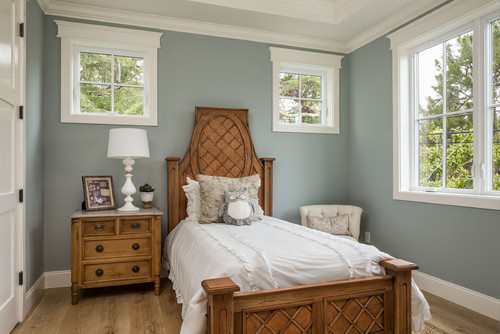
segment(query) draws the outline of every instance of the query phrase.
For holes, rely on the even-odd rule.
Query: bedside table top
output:
[[[103,217],[114,216],[112,217],[121,216],[135,216],[158,215],[163,215],[163,212],[158,209],[153,207],[148,209],[141,208],[137,211],[120,211],[116,209],[114,210],[107,210],[87,211],[79,209],[74,212],[70,217],[71,219],[80,218],[99,217]]]

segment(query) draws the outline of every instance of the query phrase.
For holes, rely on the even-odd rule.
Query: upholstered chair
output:
[[[303,206],[299,208],[301,216],[301,225],[308,227],[308,215],[313,216],[330,217],[341,216],[347,214],[349,215],[349,222],[348,227],[349,231],[356,240],[359,240],[360,228],[360,223],[361,215],[363,210],[360,207],[348,205],[311,205],[307,206]]]

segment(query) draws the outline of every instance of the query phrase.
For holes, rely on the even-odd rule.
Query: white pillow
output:
[[[186,210],[187,214],[186,220],[198,222],[201,216],[201,205],[200,186],[198,181],[190,179],[191,178],[187,177],[187,184],[182,187],[185,193],[187,200],[187,206]]]
[[[308,227],[318,230],[335,235],[345,235],[352,236],[348,229],[349,225],[349,214],[344,214],[346,215],[330,217],[316,216],[307,215]]]

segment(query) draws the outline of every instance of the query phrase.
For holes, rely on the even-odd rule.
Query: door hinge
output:
[[[24,279],[23,271],[20,271],[19,274],[19,285],[23,285],[23,277]]]
[[[23,203],[24,199],[24,193],[23,189],[19,189],[19,202],[22,203]]]
[[[24,23],[20,23],[20,28],[19,33],[20,37],[24,37]]]
[[[19,106],[19,119],[24,119],[24,106]]]

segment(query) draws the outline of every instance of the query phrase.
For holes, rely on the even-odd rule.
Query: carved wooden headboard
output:
[[[195,126],[190,144],[183,159],[176,157],[167,157],[168,209],[168,232],[176,227],[179,222],[186,217],[186,199],[182,186],[186,184],[186,177],[194,179],[200,174],[230,177],[241,177],[259,174],[261,179],[261,186],[259,190],[259,203],[263,209],[265,215],[272,216],[273,162],[275,158],[267,158],[259,159],[255,151],[251,137],[248,120],[248,109],[231,109],[196,107]]]

